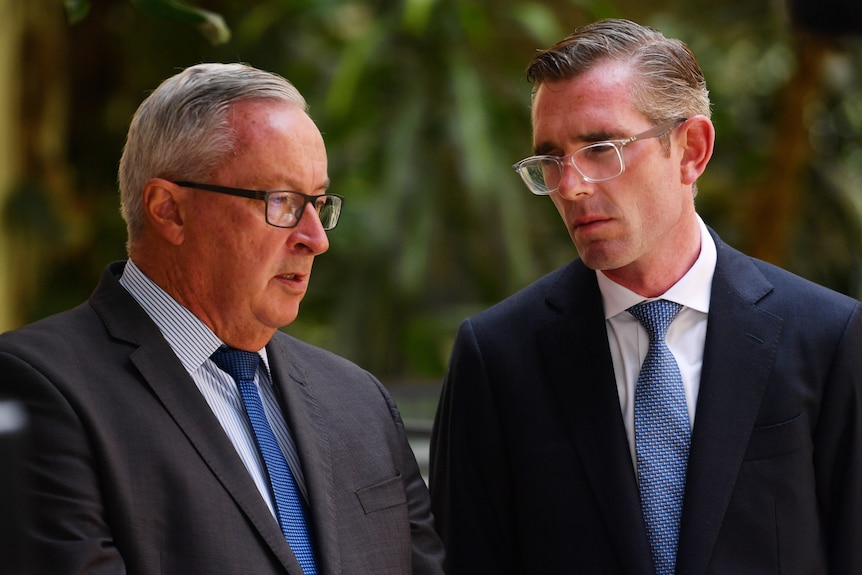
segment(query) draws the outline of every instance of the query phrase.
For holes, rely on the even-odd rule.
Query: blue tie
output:
[[[666,331],[682,306],[666,300],[656,300],[631,307],[628,311],[646,328],[650,339],[648,351],[640,371],[635,394],[635,438],[638,474],[642,507],[657,575],[670,575],[674,574],[690,439],[690,426],[681,376],[677,362],[665,343]]]
[[[212,359],[219,368],[231,375],[237,384],[253,429],[259,451],[263,457],[273,491],[276,511],[281,529],[291,548],[306,575],[316,575],[317,569],[307,527],[303,505],[295,480],[266,417],[264,409],[254,378],[260,359],[259,354],[226,347],[221,347],[212,355]]]

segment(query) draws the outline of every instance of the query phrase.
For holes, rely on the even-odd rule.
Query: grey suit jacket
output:
[[[88,303],[0,337],[0,395],[23,400],[31,416],[31,457],[27,460],[33,573],[57,575],[106,573],[198,575],[211,574],[301,574],[300,567],[217,419],[152,321],[117,281],[122,262],[108,268]],[[267,347],[275,384],[296,442],[308,488],[310,521],[321,574],[370,574],[441,573],[442,547],[432,528],[428,494],[406,438],[400,416],[387,391],[372,375],[339,357],[278,332]]]
[[[447,550],[448,574],[653,574],[636,479],[619,406],[600,293],[594,272],[577,260],[463,324],[456,339],[434,430],[430,479],[433,509]],[[718,251],[686,485],[676,571],[678,575],[806,574],[855,575],[862,573],[862,307],[860,303],[735,251],[715,237]]]

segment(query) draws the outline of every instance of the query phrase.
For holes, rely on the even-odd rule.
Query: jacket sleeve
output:
[[[512,507],[513,493],[508,483],[506,443],[482,352],[471,323],[468,319],[462,324],[455,341],[449,367],[435,421],[432,438],[430,480],[432,504],[437,526],[447,552],[447,572],[451,575],[470,575],[478,573],[494,573],[500,575],[522,573],[514,547],[515,533],[509,511]]]
[[[856,304],[838,348],[824,389],[820,415],[814,438],[814,453],[818,495],[823,516],[829,573],[845,575],[862,573],[862,479],[862,306]]]
[[[116,547],[106,519],[106,512],[99,485],[111,478],[99,476],[94,451],[94,441],[78,416],[75,407],[43,373],[16,355],[0,351],[0,396],[16,399],[24,404],[28,415],[27,435],[28,443],[23,462],[25,473],[25,501],[29,522],[27,526],[28,572],[63,574],[126,574],[123,560]]]

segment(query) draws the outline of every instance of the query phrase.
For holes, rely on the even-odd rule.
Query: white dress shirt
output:
[[[198,318],[147,277],[130,259],[119,281],[153,320],[189,374],[223,428],[275,518],[275,510],[264,464],[257,448],[253,430],[247,415],[237,386],[232,377],[217,367],[210,357],[224,343]],[[307,498],[306,488],[295,446],[275,395],[265,348],[258,351],[263,361],[256,374],[255,381],[262,399],[267,418],[302,494]]]
[[[672,301],[683,306],[667,331],[666,343],[679,365],[685,392],[690,424],[693,428],[701,374],[712,282],[716,261],[716,249],[715,244],[704,223],[698,215],[701,234],[701,249],[698,258],[686,274],[666,292],[657,298]],[[635,390],[640,369],[649,347],[649,337],[646,330],[635,317],[625,310],[648,299],[612,281],[600,271],[596,271],[598,281],[603,300],[607,332],[623,419],[630,447],[633,463],[636,462],[634,423]]]

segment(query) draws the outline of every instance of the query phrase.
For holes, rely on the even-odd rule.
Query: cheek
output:
[[[684,203],[681,198],[678,189],[671,190],[656,190],[649,196],[649,200],[641,203],[639,207],[637,234],[649,242],[648,238],[655,238],[664,237],[668,232],[677,227],[684,214]]]
[[[558,212],[563,219],[565,219],[565,209],[564,204],[565,202],[561,200],[558,194],[555,194],[550,196],[552,202]]]
[[[557,212],[568,227],[576,216],[578,209],[578,205],[586,202],[592,205],[596,205],[596,199],[595,195],[587,199],[570,200],[557,193],[549,196]]]
[[[252,236],[235,232],[220,235],[211,235],[209,244],[201,247],[207,252],[200,255],[196,264],[211,275],[214,290],[220,294],[225,303],[249,298],[251,294],[261,291],[266,288],[267,277],[264,271],[269,269],[268,260],[260,245],[253,242]]]

